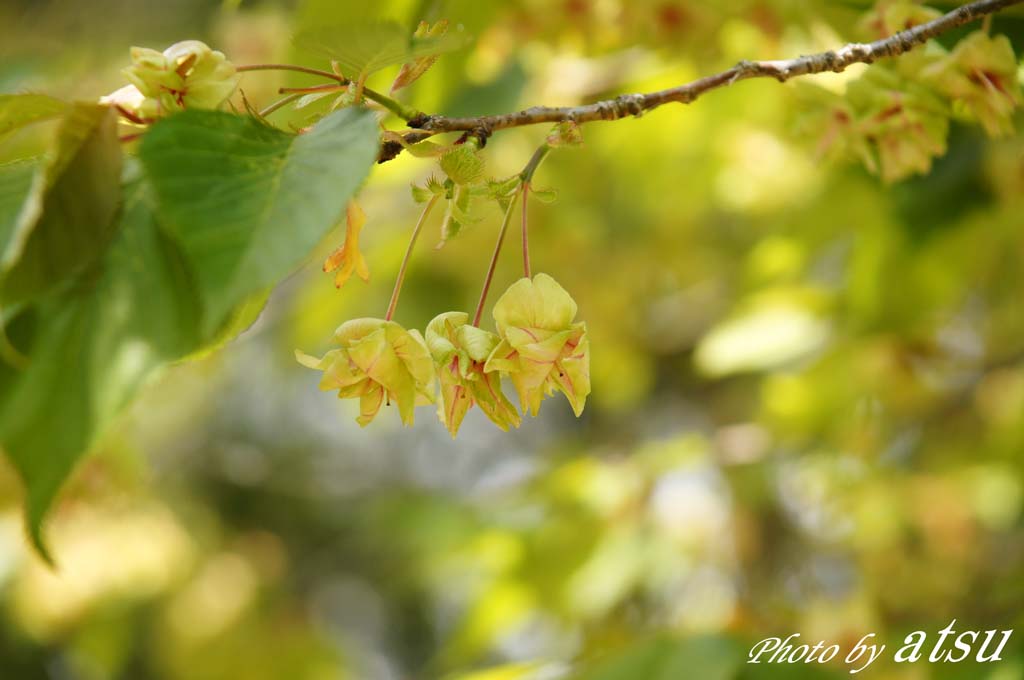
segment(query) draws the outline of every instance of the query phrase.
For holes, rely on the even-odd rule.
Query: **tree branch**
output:
[[[578,106],[549,107],[537,106],[511,113],[472,117],[452,117],[422,114],[407,121],[411,130],[402,133],[407,143],[415,143],[436,134],[455,131],[480,132],[485,136],[497,130],[538,124],[570,121],[581,123],[602,120],[616,120],[630,115],[635,116],[669,103],[689,104],[707,92],[751,78],[768,77],[784,82],[794,77],[825,72],[841,72],[855,63],[869,64],[879,59],[895,57],[909,51],[946,32],[1014,5],[1021,4],[1024,0],[977,0],[964,5],[934,20],[870,43],[852,43],[837,49],[787,60],[757,61],[743,61],[728,70],[672,88],[643,94],[625,94],[611,99]],[[397,156],[402,151],[402,144],[390,142],[382,147],[378,162],[384,162]]]

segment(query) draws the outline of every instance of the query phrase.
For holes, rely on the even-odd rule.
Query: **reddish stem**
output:
[[[254,64],[250,65],[244,65],[236,67],[236,71],[241,72],[268,70],[282,70],[298,72],[323,77],[343,83],[347,83],[347,79],[332,72],[290,64]]]
[[[310,93],[328,92],[341,91],[347,88],[347,85],[337,84],[326,84],[317,86],[301,87],[281,87],[278,91],[279,94],[290,94],[299,93],[303,94]]]
[[[490,263],[488,269],[479,301],[474,315],[473,326],[479,326],[480,321],[494,275],[504,239],[506,233],[509,225],[513,209],[514,209],[517,195],[514,195],[510,198],[508,206],[504,215]]]
[[[427,203],[413,230],[407,249],[398,273],[393,291],[385,317],[385,321],[391,321],[395,312],[397,305],[399,296],[403,285],[406,273],[416,241],[431,210],[438,200],[440,196],[435,194]]]

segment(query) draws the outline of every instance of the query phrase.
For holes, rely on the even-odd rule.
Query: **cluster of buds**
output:
[[[543,398],[562,391],[577,416],[581,414],[590,391],[589,348],[585,323],[574,321],[578,307],[572,298],[553,278],[543,273],[516,281],[494,305],[493,314],[498,333],[489,332],[469,323],[468,315],[457,311],[440,314],[427,326],[425,339],[417,330],[405,330],[395,322],[376,319],[359,319],[345,322],[334,335],[339,348],[330,351],[321,359],[297,352],[300,363],[323,372],[320,389],[337,390],[339,398],[360,398],[361,412],[357,421],[364,426],[374,419],[383,404],[397,403],[403,423],[412,424],[415,405],[437,402],[439,417],[454,437],[469,409],[475,405],[503,431],[520,424],[521,417],[502,390],[502,377],[511,379],[524,413],[537,414]],[[439,382],[441,398],[438,402],[434,386]]]
[[[131,65],[123,71],[130,84],[102,98],[101,103],[115,105],[138,121],[152,121],[188,108],[217,108],[227,100],[236,89],[239,77],[234,66],[221,52],[213,50],[203,42],[191,40],[176,43],[162,52],[146,48],[136,47],[131,48]]]

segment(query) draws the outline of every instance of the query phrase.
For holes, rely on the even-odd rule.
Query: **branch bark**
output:
[[[853,64],[862,63],[870,64],[879,59],[896,57],[950,30],[998,12],[1011,6],[1021,4],[1024,0],[977,0],[961,6],[934,20],[870,43],[851,43],[837,49],[787,60],[743,61],[729,69],[673,88],[642,94],[624,94],[611,99],[578,106],[547,107],[537,106],[505,114],[470,117],[452,117],[424,114],[408,119],[409,130],[401,134],[407,143],[412,144],[440,133],[460,131],[477,133],[485,137],[497,130],[546,123],[573,122],[580,123],[636,116],[669,103],[689,104],[707,92],[752,78],[769,77],[784,82],[794,77],[825,72],[841,72]],[[398,142],[388,142],[382,147],[379,162],[384,162],[397,156],[404,147]]]

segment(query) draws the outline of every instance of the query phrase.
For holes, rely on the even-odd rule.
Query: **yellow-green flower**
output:
[[[950,54],[929,68],[925,75],[933,80],[942,92],[954,100],[955,105],[964,108],[979,121],[989,135],[996,136],[1012,133],[1014,111],[1024,102],[1018,77],[1018,65],[1011,43],[1005,35],[990,36],[983,31],[976,31],[959,42]]]
[[[949,121],[946,105],[933,92],[906,79],[894,69],[875,65],[847,87],[847,101],[856,115],[845,139],[851,153],[859,157],[870,171],[879,175],[886,182],[896,182],[916,173],[925,174],[931,169],[933,159],[946,152]]]
[[[133,47],[130,52],[132,64],[122,72],[132,84],[106,97],[102,101],[119,105],[142,119],[153,120],[187,108],[216,108],[229,98],[236,88],[239,78],[235,68],[221,52],[213,50],[201,41],[190,40],[174,44],[162,52],[147,48]]]
[[[941,12],[929,7],[921,5],[916,2],[904,0],[887,0],[876,4],[872,11],[861,20],[861,28],[873,39],[888,37],[900,31],[904,31],[942,16]]]
[[[296,350],[296,359],[305,366],[323,371],[320,387],[323,391],[337,389],[339,398],[360,398],[360,412],[357,422],[363,427],[373,420],[383,404],[397,403],[402,422],[410,426],[414,421],[414,410],[417,405],[434,403],[435,368],[422,336],[415,330],[407,331],[394,322],[371,318],[349,320],[336,330],[335,339],[340,348],[329,351],[321,360]]]
[[[439,417],[454,438],[466,413],[475,404],[500,428],[505,431],[520,424],[521,420],[513,405],[502,392],[500,375],[497,371],[486,372],[485,364],[490,354],[500,343],[500,339],[494,334],[469,324],[469,315],[462,312],[448,312],[435,317],[426,328],[426,342],[437,368],[440,381],[442,400],[438,407]]]
[[[589,364],[589,343],[584,322],[573,323],[578,308],[571,296],[550,276],[542,273],[531,279],[523,278],[512,285],[495,304],[493,313],[501,341],[492,351],[485,365],[485,371],[500,371],[509,375],[518,393],[523,410],[537,415],[543,397],[560,390],[566,396],[577,417],[582,413],[590,387]]]

